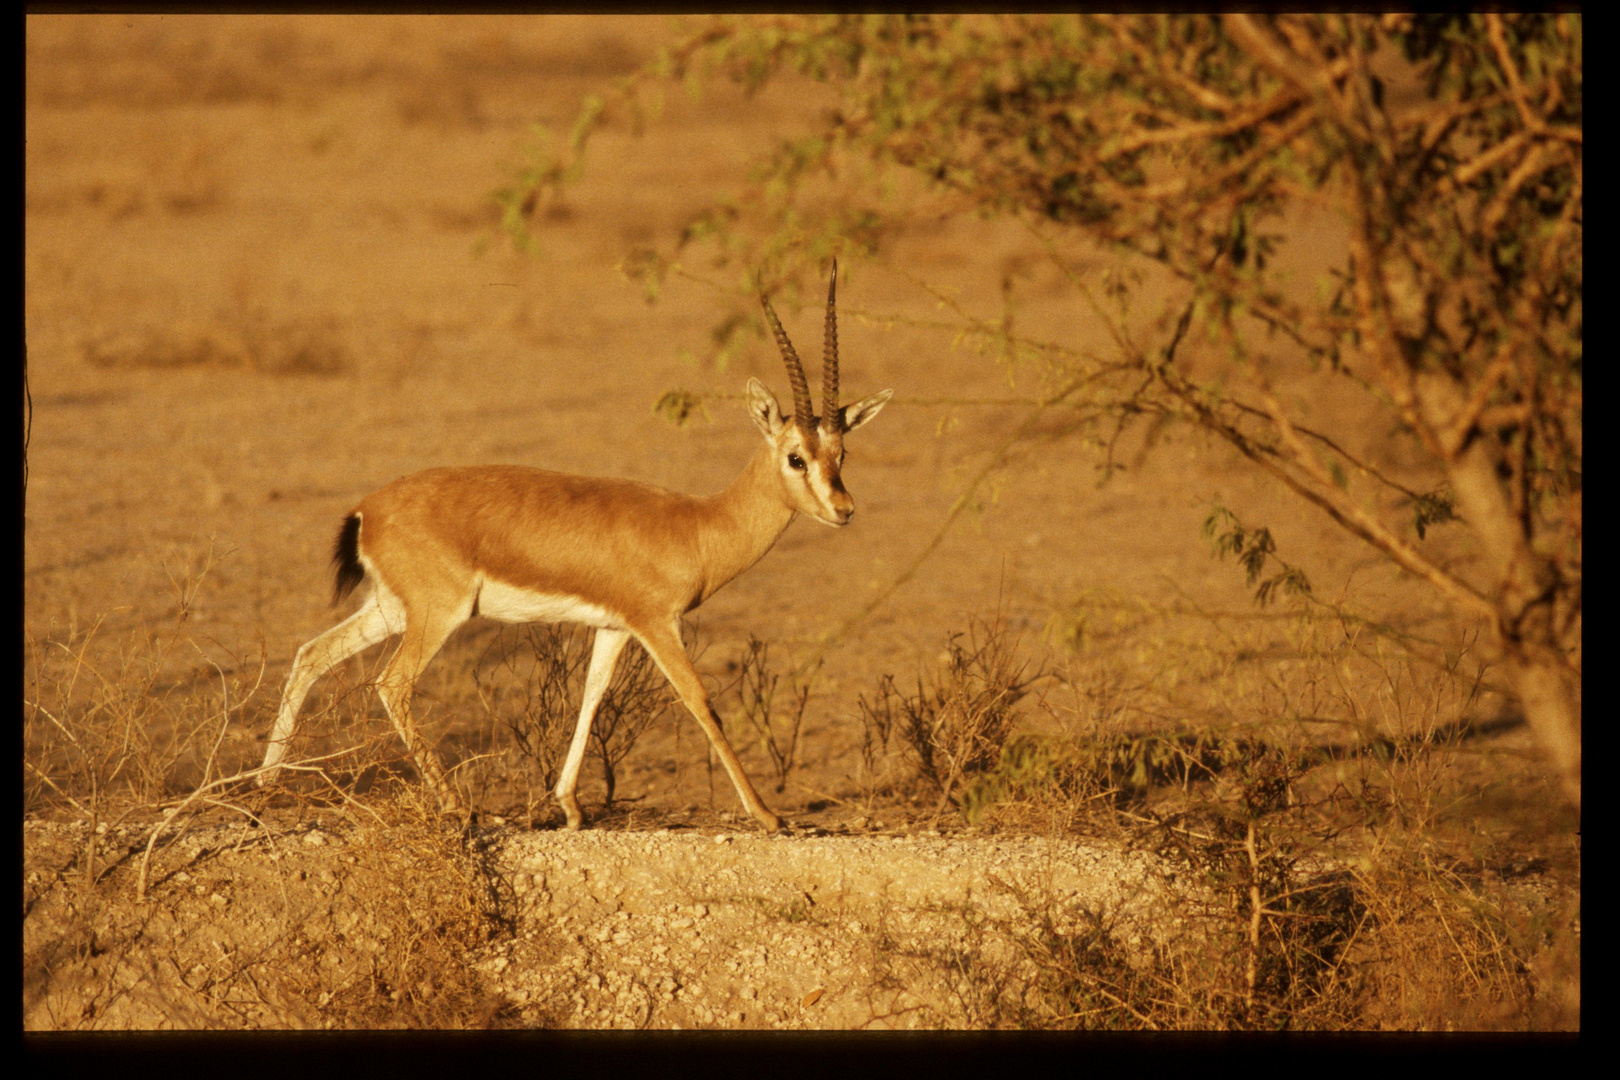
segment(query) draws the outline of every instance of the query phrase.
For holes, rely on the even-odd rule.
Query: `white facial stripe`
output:
[[[831,510],[832,488],[830,478],[830,471],[825,462],[817,460],[813,463],[810,472],[813,478],[812,487],[818,501],[824,509]]]
[[[820,438],[807,437],[796,429],[791,429],[778,445],[782,456],[780,466],[785,480],[794,485],[802,484],[807,505],[800,506],[800,511],[810,514],[828,524],[843,524],[853,508],[853,500],[843,488],[840,481],[843,453],[842,438],[837,434],[817,433]],[[796,455],[804,468],[794,468],[792,459]]]
[[[839,471],[835,462],[817,461],[814,465],[815,477],[814,492],[824,517],[831,519],[843,519],[852,506],[852,498],[841,488]]]

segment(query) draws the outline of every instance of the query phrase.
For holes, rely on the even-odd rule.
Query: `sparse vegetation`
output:
[[[768,644],[751,635],[747,646],[737,663],[737,676],[729,691],[735,697],[737,710],[757,736],[760,749],[767,757],[777,778],[776,792],[785,792],[788,777],[797,761],[799,741],[805,714],[813,689],[814,671],[796,682],[787,693],[789,703],[778,708],[777,689],[783,675],[771,667]]]
[[[27,1029],[560,1026],[1578,1030],[1581,1016],[1581,846],[1567,752],[1578,761],[1582,614],[1581,16],[1520,16],[724,17],[657,55],[652,22],[370,21],[30,16],[23,706],[23,1023]],[[331,528],[361,491],[426,466],[484,459],[634,476],[692,490],[743,421],[723,395],[760,366],[759,279],[792,321],[797,281],[837,254],[849,385],[896,385],[895,427],[850,454],[863,509],[848,532],[785,541],[694,641],[695,662],[752,776],[774,775],[788,836],[754,836],[657,669],[632,645],[596,718],[582,789],[590,829],[563,834],[551,792],[576,719],[591,635],[580,628],[470,626],[448,644],[418,686],[418,715],[476,816],[459,823],[433,813],[371,685],[391,645],[361,653],[316,687],[280,783],[253,786],[292,649],[320,624]],[[492,137],[542,146],[502,195],[506,226],[538,243],[458,263],[492,213],[470,206],[464,178],[488,167]],[[566,139],[530,129],[617,74]],[[742,198],[710,204],[726,160],[763,154]],[[676,131],[659,131],[654,97],[678,75],[698,94],[667,101]],[[658,395],[663,362],[684,365],[699,389]]]
[[[1141,421],[1197,427],[1485,630],[1492,655],[1572,801],[1579,805],[1582,536],[1583,264],[1582,20],[1578,13],[1491,15],[1104,15],[1004,16],[854,15],[715,18],[581,110],[568,141],[552,140],[499,196],[510,233],[527,243],[527,212],[581,178],[590,137],[620,115],[657,116],[664,82],[682,81],[695,92],[735,83],[752,95],[783,81],[827,87],[830,108],[759,155],[745,194],[725,194],[692,218],[664,252],[644,251],[625,265],[653,295],[701,249],[751,294],[761,265],[784,277],[841,252],[886,263],[900,238],[942,216],[970,212],[1019,224],[1035,239],[1081,322],[1106,328],[1106,351],[1080,346],[1078,324],[1053,341],[1017,333],[1017,272],[1003,274],[1001,316],[990,319],[910,273],[951,314],[947,324],[1028,387],[1027,418],[945,518],[945,529],[1017,444],[1051,437],[1036,421],[1063,412],[1063,433],[1098,453],[1105,480],[1117,470],[1121,435]],[[1464,573],[1416,542],[1450,521],[1470,529],[1483,563]],[[1358,448],[1305,403],[1323,394],[1350,401],[1362,425],[1387,433]],[[1318,210],[1337,219],[1325,249],[1293,253],[1288,229]]]
[[[1405,737],[1353,744],[1279,743],[1212,730],[1081,738],[1063,703],[1077,700],[1054,665],[1036,665],[1002,621],[983,621],[947,638],[943,670],[904,696],[885,675],[873,703],[863,700],[870,763],[893,783],[867,796],[889,816],[935,823],[948,804],[964,826],[1113,837],[1167,859],[1200,890],[1176,916],[1177,933],[1149,949],[1121,935],[1111,911],[1008,885],[1019,914],[993,919],[963,908],[960,939],[946,947],[892,937],[877,947],[901,970],[933,972],[975,1025],[1027,1027],[1258,1028],[1566,1023],[1544,979],[1579,978],[1567,924],[1579,908],[1529,907],[1496,884],[1515,872],[1478,855],[1443,819],[1459,791],[1447,772],[1468,734],[1448,709],[1473,710],[1478,695],[1454,686],[1461,672],[1438,673]],[[56,872],[73,896],[77,931],[30,944],[24,979],[31,1002],[63,990],[61,971],[88,980],[76,1024],[112,1021],[135,1000],[167,1000],[167,1014],[192,1025],[467,1026],[511,1020],[467,958],[514,933],[511,886],[473,843],[434,823],[415,784],[375,784],[376,766],[315,762],[326,782],[298,799],[306,822],[339,813],[353,859],[331,879],[349,901],[216,965],[194,959],[195,943],[175,929],[192,891],[179,885],[239,857],[213,837],[227,820],[252,821],[260,837],[246,850],[295,893],[308,888],[293,854],[310,825],[276,825],[275,795],[215,782],[227,757],[253,765],[257,747],[237,735],[224,755],[221,720],[257,704],[257,682],[196,717],[181,708],[155,724],[130,701],[154,707],[167,700],[125,672],[125,686],[83,668],[85,656],[61,650],[63,661],[31,687],[27,765],[32,812],[66,811],[83,825],[82,842]],[[484,642],[477,654],[485,728],[502,727],[547,790],[569,733],[588,649],[584,632],[532,627]],[[757,642],[743,653],[739,709],[763,709],[780,677]],[[825,921],[809,892],[760,916],[774,922]],[[130,921],[113,899],[132,888],[162,917]],[[102,689],[74,709],[70,668]],[[93,981],[95,971],[133,983],[127,993]],[[97,722],[121,701],[128,724]],[[626,752],[646,723],[618,730]],[[1060,693],[1031,694],[1036,674]],[[661,685],[631,673],[647,695]],[[1307,661],[1330,667],[1336,658],[1324,652]],[[88,746],[92,732],[119,745]],[[209,904],[234,902],[216,887]],[[881,728],[900,736],[884,749]]]
[[[968,631],[950,636],[944,649],[944,671],[926,681],[918,675],[915,695],[899,692],[892,674],[882,677],[871,704],[862,696],[860,706],[864,729],[863,750],[869,763],[886,747],[892,735],[898,734],[919,775],[938,795],[937,812],[963,801],[957,794],[997,764],[1017,719],[1016,705],[1025,697],[1034,678],[1016,656],[1017,642],[999,621],[975,623]]]
[[[485,1025],[499,1017],[467,967],[467,952],[502,931],[501,898],[478,854],[419,805],[411,787],[374,788],[361,799],[355,783],[373,774],[358,749],[297,761],[297,771],[322,777],[324,785],[299,801],[292,821],[275,805],[281,796],[249,786],[261,749],[249,732],[267,722],[262,658],[227,668],[209,658],[181,679],[173,675],[176,651],[201,651],[201,642],[183,630],[196,579],[185,580],[176,625],[152,635],[132,635],[118,671],[98,671],[89,655],[90,630],[66,642],[35,643],[24,690],[25,813],[70,822],[79,829],[59,866],[34,865],[25,899],[24,998],[34,1027],[46,1016],[55,1027],[124,1026],[156,1011],[180,1026],[414,1027]],[[347,849],[360,854],[318,873],[293,855],[323,841],[311,824],[333,813],[354,836]],[[252,913],[254,929],[222,952],[194,930],[199,912],[216,914],[233,905]],[[267,874],[283,905],[280,921],[267,927],[249,886],[264,887]],[[221,841],[235,822],[250,828]]]
[[[96,885],[65,888],[33,883],[25,896],[23,986],[28,1025],[87,1029],[151,1025],[154,1016],[178,1027],[418,1028],[491,1026],[502,1022],[502,1009],[470,966],[470,953],[497,935],[510,935],[511,919],[478,856],[406,794],[368,800],[366,812],[340,824],[318,813],[286,830],[264,824],[247,838],[213,822],[167,843],[153,867],[153,885],[142,903],[127,903],[141,844],[125,845],[126,829],[86,830],[78,860],[97,854],[106,868]],[[210,927],[221,916],[244,923],[228,936]],[[80,867],[71,862],[55,873],[71,874]]]
[[[170,319],[156,325],[129,327],[83,341],[83,358],[93,366],[112,369],[173,369],[200,368],[247,371],[276,376],[335,376],[351,368],[353,360],[350,344],[338,320],[330,314],[290,316],[274,314],[265,302],[252,298],[251,288],[240,281],[232,304],[207,320]]]
[[[1417,1010],[1406,1017],[1428,1027],[1543,1023],[1570,970],[1570,926],[1531,945],[1522,930],[1534,917],[1479,851],[1466,822],[1449,821],[1447,809],[1464,797],[1453,771],[1473,735],[1480,683],[1460,666],[1426,673],[1395,654],[1376,659],[1395,698],[1397,735],[1344,743],[1306,739],[1262,698],[1245,702],[1258,710],[1236,730],[1106,730],[1089,734],[1065,702],[1087,700],[1064,691],[1029,699],[1029,666],[1002,625],[977,624],[971,653],[955,648],[950,658],[995,657],[993,665],[949,663],[941,682],[901,696],[885,676],[873,701],[862,699],[869,775],[897,778],[883,794],[900,802],[914,789],[939,790],[938,771],[910,740],[884,753],[883,731],[935,730],[938,703],[973,669],[974,700],[1027,702],[998,723],[999,755],[981,757],[957,804],[964,822],[984,828],[1113,836],[1172,860],[1203,890],[1176,915],[1177,939],[1148,953],[1118,937],[1109,910],[1069,906],[1049,895],[1015,890],[1021,915],[993,921],[964,911],[961,940],[952,946],[896,945],[909,964],[930,967],[986,1026],[1196,1028],[1350,1027],[1389,1023],[1391,994]],[[1181,690],[1158,700],[1137,693],[1116,715],[1188,714],[1193,703]],[[1298,656],[1300,683],[1321,678],[1344,661],[1325,648]],[[1295,618],[1309,623],[1316,607],[1307,593],[1295,595]],[[1344,699],[1339,703],[1352,718],[1366,703]],[[1536,983],[1535,970],[1559,970],[1553,982]],[[1281,742],[1254,736],[1269,727]]]
[[[496,636],[474,667],[475,688],[488,717],[506,730],[513,746],[532,764],[532,775],[524,781],[531,820],[538,802],[548,801],[576,726],[580,694],[591,651],[592,630],[572,625],[525,626]],[[648,728],[670,721],[678,704],[670,687],[644,649],[633,643],[620,662],[599,706],[590,736],[589,752],[600,768],[605,789],[604,810],[612,810],[618,767]],[[491,743],[491,755],[499,758],[505,747]],[[506,677],[497,681],[490,678],[496,669]]]

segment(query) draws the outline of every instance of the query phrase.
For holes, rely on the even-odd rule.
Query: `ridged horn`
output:
[[[836,316],[836,296],[837,264],[833,259],[825,319],[823,370],[823,424],[830,430],[841,430],[841,420],[838,411],[838,350]]]
[[[807,430],[814,425],[813,404],[802,365],[788,337],[768,299],[762,291],[760,298],[766,315],[782,355],[789,377],[794,397],[795,419]]]

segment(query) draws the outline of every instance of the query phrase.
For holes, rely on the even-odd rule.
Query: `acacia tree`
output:
[[[919,205],[880,194],[903,173],[954,209],[1019,219],[1041,240],[1112,337],[1113,353],[1101,358],[961,315],[966,328],[1043,360],[1048,383],[1033,409],[1068,408],[1092,426],[1154,415],[1189,421],[1221,437],[1258,468],[1488,628],[1496,660],[1573,802],[1580,801],[1582,278],[1581,16],[1569,15],[801,16],[717,18],[585,107],[569,141],[536,159],[500,196],[512,234],[523,238],[532,209],[578,175],[591,132],[618,113],[642,118],[669,81],[698,89],[729,78],[753,91],[788,76],[823,83],[836,106],[761,157],[745,193],[717,200],[674,241],[674,254],[701,240],[737,269],[744,295],[759,267],[810,263],[840,251],[882,258],[886,240]],[[1347,383],[1419,448],[1420,465],[1397,476],[1316,429],[1272,388],[1283,371]],[[1286,216],[1304,206],[1329,211],[1344,232],[1344,248],[1317,293],[1292,288],[1276,257],[1287,242]],[[1142,266],[1176,283],[1156,337],[1134,332],[1117,310],[1142,292]],[[1425,531],[1451,521],[1470,531],[1483,558],[1463,570],[1425,551]],[[1072,237],[1115,251],[1125,271],[1086,280],[1059,251]],[[1219,379],[1195,376],[1185,358],[1188,341],[1222,356]],[[667,253],[632,260],[651,290],[679,264]]]

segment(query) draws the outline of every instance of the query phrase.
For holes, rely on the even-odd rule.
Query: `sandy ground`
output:
[[[631,247],[666,235],[816,100],[784,89],[749,103],[723,92],[697,106],[673,96],[668,119],[639,138],[608,131],[563,219],[539,222],[540,257],[517,255],[492,234],[491,192],[533,119],[566,120],[583,90],[645,57],[671,30],[664,18],[102,18],[30,18],[27,135],[27,328],[34,411],[26,534],[26,628],[43,639],[99,621],[104,641],[173,611],[176,580],[215,559],[195,596],[191,629],[241,653],[262,642],[274,671],[331,621],[327,559],[339,519],[368,490],[426,466],[506,461],[642,480],[692,492],[718,491],[745,463],[759,438],[736,401],[710,404],[710,421],[676,431],[650,409],[666,388],[737,394],[750,373],[788,394],[775,352],[762,340],[725,373],[680,358],[702,354],[723,299],[690,280],[674,279],[654,307],[615,268]],[[1400,595],[1415,625],[1433,612],[1428,596],[1366,560],[1330,526],[1264,490],[1226,454],[1172,436],[1138,467],[1099,487],[1096,452],[1069,441],[1035,451],[993,486],[994,504],[961,524],[922,570],[828,656],[810,735],[834,738],[860,687],[936,658],[948,633],[1001,608],[1016,629],[1040,631],[1055,608],[1076,600],[1246,611],[1241,575],[1211,557],[1197,530],[1212,500],[1239,507],[1331,582],[1352,572],[1358,596]],[[851,438],[846,480],[860,510],[852,529],[836,532],[799,520],[764,560],[698,613],[711,641],[734,643],[753,633],[795,656],[861,608],[920,551],[1015,412],[918,404],[942,397],[1007,396],[1000,370],[936,331],[862,321],[860,311],[922,320],[937,316],[933,300],[892,272],[856,265],[842,293],[845,397],[893,386],[898,396],[877,421]],[[1030,253],[1017,231],[964,219],[907,241],[897,261],[991,316],[1001,270]],[[1094,340],[1054,280],[1020,312],[1029,333],[1085,345]],[[783,316],[812,357],[819,320],[803,309]],[[242,355],[269,367],[336,366],[338,374],[242,370]]]
[[[1122,955],[1139,959],[1210,906],[1208,900],[1176,887],[1157,858],[1105,843],[1064,840],[830,833],[767,836],[754,832],[676,830],[563,832],[495,829],[474,846],[485,853],[512,931],[470,952],[470,966],[512,1023],[573,1028],[928,1029],[983,1026],[988,1017],[963,990],[975,976],[1002,966],[1027,981],[1033,974],[1010,939],[1034,929],[1041,913],[1079,924],[1087,912],[1104,913]],[[26,978],[24,1028],[317,1027],[327,1001],[293,992],[299,967],[320,975],[367,973],[368,961],[404,930],[377,915],[364,839],[338,823],[271,833],[235,825],[198,828],[177,841],[153,876],[149,903],[121,907],[126,918],[142,912],[142,947],[127,951],[105,945],[91,961],[68,962],[74,947],[70,928],[53,979]],[[44,948],[42,928],[75,925],[71,891],[37,873],[27,879],[30,951]],[[41,823],[27,827],[29,844],[56,861],[86,838],[73,824]],[[975,970],[953,970],[952,953],[970,957]]]
[[[540,254],[520,255],[498,236],[491,199],[533,121],[566,124],[583,92],[647,59],[674,31],[664,17],[219,17],[30,16],[27,27],[25,318],[33,410],[25,536],[25,631],[36,642],[64,641],[93,623],[107,648],[174,612],[177,584],[212,561],[193,598],[188,632],[229,665],[263,648],[275,683],[301,643],[333,623],[327,562],[340,517],[376,486],[428,466],[504,462],[642,480],[694,493],[722,489],[751,455],[759,437],[737,401],[711,401],[708,420],[676,430],[650,408],[666,388],[736,394],[756,374],[787,399],[787,382],[769,342],[752,343],[726,372],[682,357],[708,355],[708,332],[734,298],[676,277],[653,306],[616,268],[634,246],[663,242],[712,194],[740,181],[748,161],[823,103],[812,89],[784,85],[750,101],[723,89],[697,104],[671,94],[667,118],[638,137],[614,127],[593,148],[588,181],[536,225]],[[1133,606],[1250,612],[1240,572],[1212,558],[1198,529],[1213,500],[1262,522],[1326,586],[1371,603],[1393,603],[1405,626],[1452,633],[1432,599],[1194,437],[1172,432],[1137,466],[1099,487],[1095,451],[1070,440],[1035,449],[996,484],[994,502],[962,522],[925,567],[829,652],[806,724],[800,782],[768,800],[791,818],[846,811],[814,793],[848,794],[861,736],[854,706],[882,674],[933,669],[948,634],[998,610],[1033,643],[1055,610],[1084,599],[1099,626]],[[845,478],[860,511],[847,531],[798,520],[762,562],[704,605],[699,618],[713,667],[756,634],[786,658],[805,655],[908,565],[1018,414],[1012,409],[934,405],[934,399],[1029,393],[943,332],[860,317],[926,320],[939,314],[928,295],[883,266],[846,261],[841,340],[845,400],[893,386],[897,394],[882,416],[852,437]],[[967,218],[903,239],[893,261],[993,317],[1002,273],[1033,260],[1018,231]],[[683,742],[655,732],[627,764],[619,792],[650,813],[708,803],[703,751],[690,724]],[[1085,346],[1101,341],[1057,281],[1035,273],[1020,325],[1031,334]],[[806,356],[817,356],[818,312],[784,307],[781,314]],[[1333,235],[1301,227],[1300,259],[1333,249]],[[763,782],[762,756],[745,747],[744,760]]]

